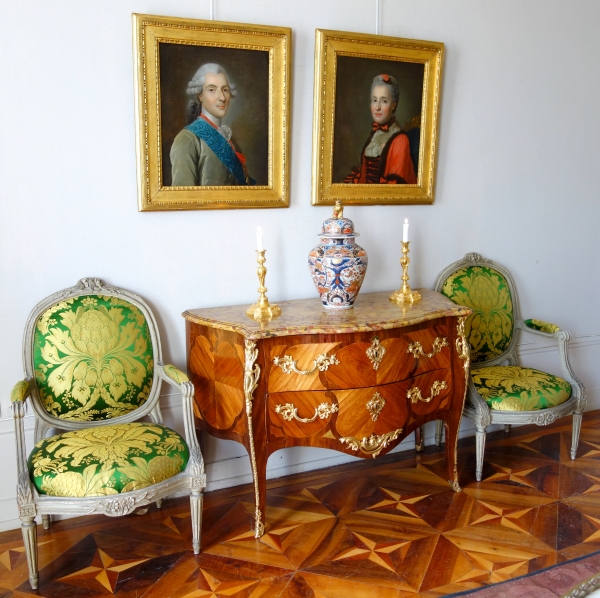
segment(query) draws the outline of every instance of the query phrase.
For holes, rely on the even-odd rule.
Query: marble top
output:
[[[188,321],[216,328],[237,332],[249,339],[259,339],[268,337],[307,334],[347,333],[382,330],[408,326],[442,317],[470,315],[471,309],[457,305],[444,296],[431,290],[419,289],[422,300],[412,305],[402,306],[388,300],[393,291],[360,294],[352,308],[344,310],[328,310],[323,307],[320,298],[301,299],[277,302],[282,312],[280,316],[267,321],[258,322],[246,315],[247,305],[186,310],[182,315]]]

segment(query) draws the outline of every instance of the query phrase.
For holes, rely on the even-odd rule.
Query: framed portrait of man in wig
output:
[[[334,204],[338,199],[348,204],[433,204],[443,49],[443,43],[334,31],[316,30],[315,89],[313,139],[313,174],[312,204]]]
[[[285,207],[289,205],[288,174],[289,105],[290,93],[289,59],[292,29],[133,14],[136,92],[136,120],[138,171],[138,202],[140,211],[232,208]]]

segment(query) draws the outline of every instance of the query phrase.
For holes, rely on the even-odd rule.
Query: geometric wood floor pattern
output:
[[[460,494],[451,491],[446,480],[445,457],[435,446],[418,455],[413,451],[271,481],[269,485],[266,534],[257,541],[250,530],[255,505],[250,485],[205,494],[201,555],[192,554],[188,499],[165,501],[160,511],[153,506],[148,513],[121,518],[85,517],[53,523],[49,532],[38,526],[40,590],[32,591],[27,580],[27,567],[19,529],[0,534],[0,598],[34,596],[91,598],[114,595],[125,598],[275,597],[288,598],[337,598],[442,596],[505,581],[600,550],[600,411],[585,414],[577,460],[570,460],[571,418],[564,418],[549,427],[528,426],[488,435],[482,483],[476,483],[473,438],[463,440],[459,447]]]

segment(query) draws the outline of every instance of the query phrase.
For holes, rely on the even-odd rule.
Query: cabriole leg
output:
[[[582,421],[582,412],[575,411],[573,415],[572,443],[571,450],[571,458],[575,460],[577,451],[580,433]]]
[[[193,548],[194,554],[199,554],[201,545],[201,525],[203,501],[203,494],[201,490],[193,489],[190,496],[191,516],[193,539]]]
[[[415,448],[416,452],[422,452],[424,449],[424,426],[421,426],[415,430]]]
[[[26,555],[29,571],[29,577],[30,583],[33,589],[37,589],[39,577],[38,572],[37,534],[36,526],[34,517],[27,517],[22,519],[21,527]]]
[[[443,420],[436,420],[435,425],[435,443],[437,447],[441,446],[442,436],[443,424]]]
[[[476,429],[476,480],[481,481],[482,476],[483,464],[484,452],[485,448],[486,430],[486,426],[480,426],[478,425]]]
[[[43,527],[46,531],[47,530],[50,528],[50,521],[51,523],[50,515],[46,514],[47,515],[42,515],[42,521]]]

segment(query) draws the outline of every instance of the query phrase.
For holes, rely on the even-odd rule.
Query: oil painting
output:
[[[332,204],[339,199],[348,204],[364,204],[433,203],[435,159],[437,145],[438,115],[443,44],[371,35],[317,30],[315,72],[315,107],[313,149],[313,204]]]
[[[134,47],[136,54],[136,103],[139,209],[143,211],[162,210],[267,207],[285,207],[289,206],[287,149],[289,100],[289,58],[291,30],[284,28],[140,15],[134,15]]]

